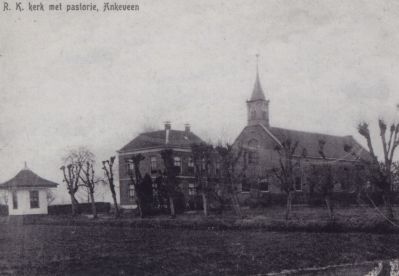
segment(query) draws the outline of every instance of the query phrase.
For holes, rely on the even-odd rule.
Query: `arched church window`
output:
[[[248,143],[248,164],[258,164],[259,159],[259,155],[258,151],[259,145],[258,141],[255,139],[251,139]]]

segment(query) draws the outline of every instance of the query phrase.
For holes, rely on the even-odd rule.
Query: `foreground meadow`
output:
[[[246,275],[273,272],[294,268],[324,266],[333,264],[352,263],[370,260],[397,258],[399,254],[399,234],[343,233],[270,232],[265,231],[211,230],[169,229],[122,227],[101,225],[67,226],[0,224],[0,270],[3,275],[183,275]]]

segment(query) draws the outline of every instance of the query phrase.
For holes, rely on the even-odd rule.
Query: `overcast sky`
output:
[[[399,101],[399,3],[395,1],[200,1],[147,1],[140,1],[140,12],[77,13],[1,13],[0,21],[0,182],[12,177],[22,168],[25,160],[31,169],[41,176],[60,183],[62,179],[60,171],[61,158],[68,149],[83,145],[89,147],[96,155],[99,161],[112,155],[146,127],[163,128],[163,121],[170,120],[174,129],[183,129],[185,123],[191,123],[193,132],[207,140],[234,140],[246,123],[246,101],[250,96],[255,79],[256,53],[260,54],[259,70],[262,85],[270,104],[271,125],[281,127],[339,135],[353,135],[360,143],[364,141],[356,134],[356,124],[363,119],[375,126],[378,117],[382,116],[390,121],[395,117],[395,106]]]

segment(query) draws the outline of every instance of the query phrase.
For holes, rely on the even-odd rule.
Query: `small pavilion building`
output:
[[[47,194],[49,189],[58,187],[57,183],[42,178],[29,169],[28,169],[25,163],[25,168],[20,171],[15,177],[1,184],[0,183],[0,188],[5,196],[8,207],[9,215],[27,215],[48,214],[48,207]]]

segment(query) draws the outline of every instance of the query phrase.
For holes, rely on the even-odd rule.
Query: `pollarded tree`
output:
[[[78,206],[79,202],[76,198],[76,193],[78,192],[80,181],[80,176],[82,169],[83,165],[87,162],[91,162],[94,160],[94,156],[88,149],[84,147],[80,147],[80,148],[72,150],[64,157],[62,158],[63,164],[60,169],[63,173],[63,180],[67,186],[67,190],[70,196],[71,200],[72,212],[72,216],[77,215],[78,211]]]
[[[398,191],[399,189],[399,161],[397,161],[392,163],[393,170],[392,171],[393,190]]]
[[[90,197],[93,218],[96,219],[97,217],[97,212],[95,203],[95,199],[94,195],[97,184],[101,182],[102,180],[96,177],[95,174],[94,165],[94,161],[91,162],[87,161],[82,167],[81,173],[80,176],[81,182],[80,186],[82,186],[86,188]]]
[[[161,156],[163,160],[165,169],[163,173],[162,181],[166,190],[169,200],[170,210],[172,219],[173,218],[175,218],[176,214],[175,209],[175,205],[174,200],[176,196],[178,187],[177,174],[178,174],[177,169],[174,165],[174,161],[173,156],[174,152],[170,149],[166,149],[166,150],[161,151]]]
[[[116,197],[116,194],[114,180],[113,167],[115,159],[115,156],[111,156],[109,160],[102,161],[103,166],[102,168],[107,179],[112,196],[115,208],[115,217],[119,217],[120,214],[118,205]]]
[[[369,125],[365,122],[358,124],[358,133],[365,138],[371,157],[371,161],[360,159],[364,162],[368,163],[371,174],[371,180],[376,186],[382,190],[384,203],[386,210],[386,215],[390,220],[394,217],[391,200],[392,200],[394,163],[393,160],[395,151],[399,144],[399,123],[392,123],[387,134],[388,127],[384,120],[379,119],[379,127],[380,135],[383,151],[383,161],[379,161],[377,156],[375,153],[370,134]],[[351,150],[347,146],[347,150]]]
[[[79,176],[82,168],[82,164],[69,164],[66,166],[61,166],[60,170],[64,173],[63,174],[64,179],[63,180],[66,184],[67,185],[67,189],[71,199],[72,215],[73,216],[77,215],[78,211],[78,205],[79,203],[75,196],[77,192],[79,187],[78,185],[80,180]]]
[[[197,183],[197,187],[200,189],[202,197],[204,215],[208,217],[208,195],[210,191],[209,182],[211,175],[211,168],[212,156],[214,152],[214,147],[210,144],[201,143],[197,144],[192,144],[191,148],[195,170],[195,175]]]
[[[138,210],[139,210],[139,214],[141,218],[144,218],[145,214],[143,208],[143,202],[140,184],[141,184],[142,180],[142,177],[140,169],[140,163],[146,158],[141,154],[135,154],[137,155],[133,155],[130,159],[126,159],[126,161],[129,165],[128,173],[130,180],[134,186],[135,192],[136,201]],[[130,167],[130,165],[133,165],[133,171]]]
[[[143,178],[139,186],[139,190],[140,196],[142,200],[142,205],[143,211],[145,215],[150,214],[151,211],[153,207],[153,201],[154,203],[153,196],[153,182],[151,176],[147,173],[146,173]]]

